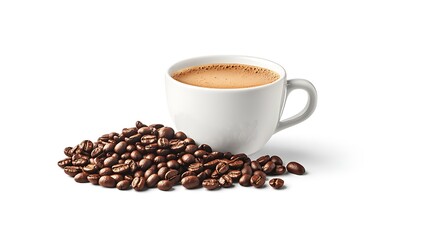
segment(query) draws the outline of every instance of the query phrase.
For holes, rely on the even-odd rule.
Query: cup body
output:
[[[193,58],[176,63],[167,71],[165,84],[167,100],[170,114],[177,129],[183,131],[198,142],[208,144],[216,151],[251,154],[262,148],[274,133],[283,110],[286,88],[286,72],[280,65],[264,59],[252,57],[223,55],[225,56],[212,56]],[[232,63],[252,65],[269,69],[276,72],[280,75],[279,79],[269,84],[247,88],[225,89],[206,88],[185,84],[175,80],[171,76],[175,71],[188,67],[214,63]]]

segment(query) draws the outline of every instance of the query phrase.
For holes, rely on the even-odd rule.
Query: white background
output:
[[[223,238],[308,239],[428,239],[428,166],[428,69],[429,65],[428,8],[423,1],[308,1],[109,1],[15,1],[0,2],[0,28],[1,172],[0,239],[56,238],[69,239],[94,237],[98,239],[196,238],[219,239]],[[286,68],[289,78],[306,78],[313,82],[319,92],[319,104],[313,116],[305,122],[277,134],[253,158],[263,154],[278,154],[288,161],[299,161],[309,170],[306,176],[285,175],[286,189],[280,191],[239,187],[212,192],[203,190],[186,191],[180,186],[170,193],[153,190],[138,193],[133,191],[124,192],[76,183],[57,166],[57,161],[63,158],[63,147],[77,144],[84,139],[95,139],[102,134],[132,126],[137,119],[147,123],[162,123],[172,126],[167,110],[164,92],[164,71],[173,63],[185,58],[211,54],[240,54],[268,58],[281,64]],[[296,91],[288,100],[285,117],[299,111],[305,103],[305,94]]]

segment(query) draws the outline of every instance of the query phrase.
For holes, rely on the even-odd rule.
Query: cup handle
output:
[[[297,124],[305,120],[312,115],[316,107],[317,103],[317,92],[315,88],[312,83],[307,80],[303,79],[292,79],[286,81],[285,86],[287,90],[284,97],[282,109],[281,114],[282,115],[288,95],[293,91],[297,89],[301,89],[306,91],[308,95],[308,99],[306,105],[303,110],[302,110],[297,114],[284,120],[280,120],[276,128],[275,133]]]

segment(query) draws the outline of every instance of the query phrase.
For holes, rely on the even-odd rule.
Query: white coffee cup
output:
[[[286,73],[283,67],[276,63],[265,59],[246,56],[220,55],[218,56],[208,56],[192,58],[178,62],[170,67],[166,75],[166,93],[170,114],[177,129],[183,131],[199,143],[205,143],[211,146],[216,151],[251,154],[261,149],[267,142],[273,134],[303,121],[313,113],[317,104],[317,93],[315,88],[308,80],[300,79],[286,80]],[[209,88],[190,85],[180,82],[172,78],[173,73],[184,68],[213,63],[231,63],[251,65],[261,67],[272,70],[280,75],[279,79],[271,83],[254,87],[229,89]],[[308,102],[302,111],[291,117],[284,120],[280,119],[283,113],[287,97],[294,89],[304,89],[308,94]]]

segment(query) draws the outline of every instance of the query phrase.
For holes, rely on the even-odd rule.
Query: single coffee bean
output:
[[[231,177],[233,181],[238,181],[238,180],[241,176],[242,174],[240,170],[231,170],[227,173],[229,174],[227,175]]]
[[[153,174],[149,176],[146,180],[146,184],[148,188],[151,188],[156,187],[157,183],[161,180],[160,176],[157,174]]]
[[[102,147],[98,147],[92,150],[90,155],[91,157],[95,157],[99,156],[103,153],[103,149]]]
[[[157,142],[158,146],[158,147],[162,148],[166,148],[170,146],[169,144],[169,140],[166,138],[162,137],[160,138],[159,138]]]
[[[300,164],[296,162],[289,162],[286,167],[288,172],[298,175],[303,175],[305,172],[305,168]]]
[[[80,167],[76,166],[65,166],[64,168],[64,172],[68,175],[72,177],[76,176],[78,173],[82,172],[82,169]]]
[[[128,180],[123,180],[119,181],[116,185],[116,188],[120,190],[128,190],[130,188],[131,182]]]
[[[205,169],[204,172],[206,173],[207,177],[211,176],[211,175],[213,171],[212,169]]]
[[[253,173],[253,171],[249,164],[245,164],[242,169],[241,171],[243,175],[246,174],[252,175]]]
[[[142,136],[141,134],[137,134],[130,136],[131,137],[125,139],[127,144],[133,144],[140,141],[140,140]]]
[[[239,184],[242,186],[251,186],[250,179],[251,179],[251,175],[249,174],[244,174],[240,177],[239,182]]]
[[[163,163],[167,161],[165,157],[163,156],[157,156],[155,157],[153,162],[156,164]]]
[[[283,165],[283,161],[282,160],[279,156],[273,155],[270,160],[275,164],[278,165]]]
[[[157,171],[156,165],[152,165],[151,167],[146,170],[144,174],[144,178],[146,179],[151,175],[158,172]]]
[[[89,182],[87,178],[88,174],[84,172],[81,172],[79,173],[74,176],[74,180],[79,183],[85,183]]]
[[[109,157],[107,157],[104,161],[103,163],[105,165],[103,166],[110,167],[114,165],[118,164],[118,160],[119,160],[117,157],[113,156]]]
[[[96,165],[94,164],[89,164],[83,167],[83,171],[90,174],[93,173],[97,172],[98,169]]]
[[[285,182],[281,179],[277,178],[274,178],[269,181],[269,185],[275,189],[279,189],[283,187],[284,183]]]
[[[171,182],[168,180],[162,180],[158,182],[157,185],[158,189],[163,191],[167,191],[171,189],[173,185],[172,182]]]
[[[160,148],[156,150],[156,155],[162,156],[166,156],[171,153],[171,150],[168,148]]]
[[[144,148],[144,145],[140,142],[139,144],[139,142],[135,144],[136,150],[140,152],[141,154],[145,154],[146,152]]]
[[[190,154],[184,154],[181,158],[184,163],[187,164],[191,164],[195,162],[195,158],[194,155]]]
[[[177,158],[176,154],[171,154],[171,153],[167,155],[166,158],[168,161],[171,160],[177,160]]]
[[[187,145],[185,149],[185,152],[190,154],[194,154],[198,149],[197,145],[193,144],[189,145]]]
[[[275,164],[271,161],[269,161],[263,166],[262,170],[267,174],[270,174],[275,168]]]
[[[128,146],[127,144],[126,150],[127,152],[131,152],[135,150],[136,150],[136,146],[133,144],[129,144]],[[141,144],[140,142],[139,144]]]
[[[172,128],[168,127],[162,127],[158,129],[158,133],[160,138],[164,138],[171,139],[174,137],[174,130]]]
[[[209,155],[213,157],[213,159],[219,159],[224,157],[224,153],[220,152],[211,152]]]
[[[195,141],[191,138],[187,137],[189,138],[187,138],[184,140],[183,140],[186,145],[196,144],[195,143]]]
[[[268,155],[263,156],[259,157],[256,161],[262,166],[266,164],[270,159],[270,156]]]
[[[265,181],[266,177],[265,179],[263,176],[256,174],[251,177],[250,182],[253,186],[257,188],[261,188],[265,183]]]
[[[122,130],[122,134],[126,137],[129,137],[135,134],[136,134],[138,129],[135,127],[131,128],[125,128]]]
[[[175,137],[176,139],[185,140],[187,137],[187,135],[181,131],[175,133]]]
[[[156,155],[152,153],[149,153],[145,155],[144,156],[145,159],[149,159],[153,161],[156,156]]]
[[[198,174],[197,173],[197,177],[200,181],[201,182],[207,178],[209,176],[203,171],[201,172]]]
[[[125,164],[117,164],[112,166],[112,170],[114,173],[118,173],[122,174],[127,172],[130,171],[130,167],[129,164],[123,163]]]
[[[155,129],[159,129],[165,126],[162,124],[152,124],[150,125],[149,126],[149,127]]]
[[[216,170],[214,170],[210,176],[212,177],[210,178],[215,178],[216,179],[220,178],[221,174]]]
[[[196,173],[197,174],[204,170],[203,165],[202,163],[193,163],[189,165],[188,170]]]
[[[105,176],[114,174],[111,168],[109,167],[105,167],[101,169],[100,169],[99,173],[101,176]]]
[[[225,152],[224,154],[224,158],[227,159],[231,159],[233,155],[232,154],[231,152]]]
[[[242,168],[244,164],[243,160],[230,160],[228,163],[229,167],[233,169],[240,169]]]
[[[149,135],[151,132],[151,128],[147,127],[142,127],[138,129],[138,133],[142,135]]]
[[[222,175],[219,179],[219,184],[223,187],[227,188],[232,186],[233,182],[232,178],[228,175]]]
[[[110,143],[109,143],[105,145],[104,144],[103,151],[105,153],[106,153],[114,151],[114,149],[116,145],[116,144],[112,142]]]
[[[216,168],[216,167],[220,162],[220,160],[219,159],[215,159],[215,160],[210,161],[204,164],[205,169],[206,168],[210,168],[212,169]]]
[[[91,174],[87,176],[88,181],[95,185],[98,185],[99,180],[101,176],[98,174]]]
[[[195,176],[187,176],[183,178],[182,177],[181,183],[185,188],[189,189],[193,189],[199,187],[200,183],[199,179]]]
[[[140,161],[142,159],[142,155],[139,151],[135,150],[133,150],[130,155],[131,158],[136,161]]]
[[[276,165],[274,172],[276,175],[281,175],[285,173],[286,171],[286,167],[282,165]]]
[[[143,158],[145,159],[140,160],[138,164],[138,166],[139,166],[141,170],[145,171],[146,170],[153,164],[153,161],[149,159]]]
[[[72,161],[71,158],[67,158],[62,160],[61,159],[58,163],[58,166],[62,168],[64,168],[66,166],[70,166],[72,165]]]
[[[145,146],[145,151],[149,153],[151,153],[155,152],[158,148],[158,144],[156,143],[151,143],[153,144],[149,144]]]
[[[255,170],[253,174],[255,175],[259,175],[266,179],[266,175],[267,177],[266,173],[262,172],[264,171],[258,170],[256,172]]]
[[[139,175],[138,175],[136,171],[135,175],[137,176],[133,176],[128,174],[124,176],[124,180],[126,180],[130,181],[130,184],[134,178],[135,177],[143,177]]]
[[[79,148],[85,152],[90,153],[93,149],[93,142],[89,140],[85,140],[83,141],[79,144]]]
[[[178,171],[174,169],[169,170],[165,175],[164,177],[167,181],[168,180],[174,184],[178,183],[180,180],[180,176]]]
[[[209,154],[204,150],[200,150],[202,149],[195,151],[194,154],[195,157],[202,158],[203,156]]]
[[[144,124],[140,121],[136,121],[135,125],[137,129],[139,129],[143,127],[147,127],[148,126]]]
[[[172,145],[171,146],[172,142],[171,144],[172,141],[170,141],[171,148],[170,146],[171,151],[176,153],[184,151],[186,146],[184,142],[182,141],[176,143]]]
[[[157,169],[161,169],[163,167],[168,167],[166,162],[162,162],[160,163],[159,163],[155,166],[157,166]]]
[[[64,154],[69,157],[70,157],[74,154],[70,151],[74,148],[70,147],[66,147],[64,150]]]
[[[143,135],[141,139],[141,142],[143,145],[147,145],[152,144],[157,142],[157,137],[152,135]]]
[[[123,175],[119,174],[113,174],[109,176],[111,177],[117,182],[122,181],[124,179]]]
[[[179,169],[179,167],[180,167],[178,162],[175,160],[169,160],[167,163],[167,167],[169,167],[171,169]]]
[[[140,170],[136,170],[138,171],[134,172],[133,177],[143,177],[144,175],[144,171]]]
[[[209,153],[213,152],[212,151],[212,149],[209,145],[205,144],[201,144],[199,147],[200,150],[203,150]]]
[[[219,188],[220,186],[219,181],[217,179],[209,178],[211,179],[207,179],[203,180],[202,185],[202,186],[208,190],[214,190]]]
[[[118,143],[114,148],[114,152],[120,155],[121,154],[123,154],[125,152],[127,144],[125,141],[122,141]]]
[[[110,188],[114,188],[116,186],[116,182],[112,177],[108,176],[101,176],[99,180],[99,185],[100,185],[104,187]]]
[[[89,163],[89,159],[81,158],[73,160],[72,161],[72,165],[75,166],[84,166],[88,164]]]
[[[229,170],[229,165],[223,162],[219,162],[216,166],[216,171],[221,175],[225,173]]]
[[[165,179],[166,172],[167,173],[170,169],[167,167],[163,167],[159,169],[157,173],[161,179]]]
[[[145,178],[143,177],[135,177],[132,182],[131,185],[134,190],[138,191],[142,191],[144,189],[145,185]]]
[[[262,170],[262,168],[260,164],[258,163],[260,162],[255,161],[251,161],[250,165],[253,171]]]

